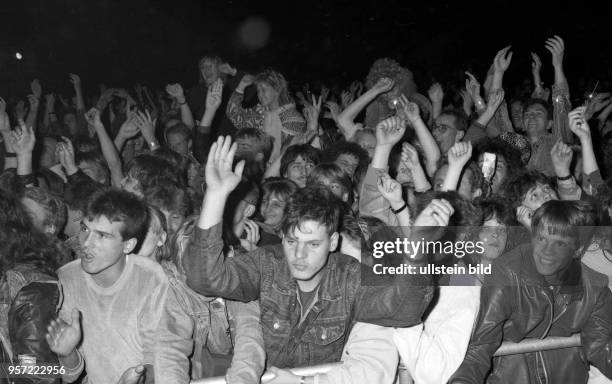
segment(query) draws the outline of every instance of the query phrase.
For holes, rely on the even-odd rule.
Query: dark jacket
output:
[[[299,298],[297,282],[292,277],[281,245],[260,248],[245,255],[224,259],[222,251],[221,223],[207,230],[196,229],[183,263],[187,276],[187,283],[194,290],[205,295],[215,295],[242,301],[260,300],[261,321],[268,364],[278,367],[294,367],[340,361],[343,348],[353,324],[358,321],[384,326],[405,327],[420,323],[422,315],[433,295],[433,288],[427,275],[398,276],[383,284],[368,286],[364,280],[369,269],[351,257],[337,253],[331,254],[323,271],[324,275],[318,288],[318,296],[309,308],[302,308]]]
[[[592,270],[575,259],[566,270],[561,285],[549,286],[536,270],[530,244],[519,247],[493,264],[492,274],[487,278],[481,292],[481,304],[480,311],[464,361],[449,382],[454,383],[484,383],[507,383],[587,383],[589,363],[595,366],[605,375],[612,379],[612,295],[608,287],[607,277]],[[492,358],[494,353],[503,341],[518,342],[527,338],[544,338],[548,336],[566,337],[580,332],[582,347],[551,350]]]

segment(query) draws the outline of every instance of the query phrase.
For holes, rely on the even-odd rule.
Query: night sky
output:
[[[110,86],[127,86],[140,82],[155,86],[178,80],[187,88],[197,80],[197,58],[204,53],[216,53],[240,68],[255,71],[269,66],[284,72],[292,83],[324,81],[343,85],[355,79],[363,79],[374,59],[385,56],[395,58],[414,72],[417,83],[424,91],[434,79],[441,81],[463,79],[462,71],[471,67],[481,79],[496,51],[509,44],[513,45],[515,55],[508,77],[509,81],[530,78],[529,50],[539,52],[544,64],[544,81],[551,81],[550,55],[543,48],[544,40],[555,32],[566,40],[566,69],[571,84],[583,73],[591,81],[612,72],[612,62],[610,10],[594,2],[582,1],[571,7],[555,3],[498,0],[471,2],[467,1],[341,1],[325,2],[205,0],[144,1],[31,0],[11,2],[4,0],[0,3],[0,68],[1,94],[7,92],[26,92],[25,84],[33,77],[39,77],[46,89],[68,90],[67,72],[80,73],[85,90],[94,89],[101,80]],[[18,50],[25,58],[18,62],[14,57]]]

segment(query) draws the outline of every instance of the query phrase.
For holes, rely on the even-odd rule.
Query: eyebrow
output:
[[[88,229],[98,234],[105,235],[110,237],[114,237],[115,236],[114,234],[103,231],[93,229],[93,230],[88,226],[83,222],[85,221],[81,221],[81,225],[85,226]]]

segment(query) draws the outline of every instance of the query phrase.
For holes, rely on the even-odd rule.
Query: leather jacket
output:
[[[454,383],[497,383],[587,383],[589,363],[595,366],[612,379],[612,295],[608,287],[607,277],[596,272],[581,263],[579,259],[574,259],[566,270],[559,285],[548,285],[536,269],[530,243],[517,248],[494,263],[491,275],[487,278],[481,292],[481,307],[464,361],[449,382]],[[493,358],[493,354],[503,341],[518,342],[527,338],[543,339],[548,336],[566,337],[580,332],[582,345],[578,347],[504,356]]]

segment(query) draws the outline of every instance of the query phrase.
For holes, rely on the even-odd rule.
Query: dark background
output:
[[[612,65],[610,4],[584,1],[574,3],[502,0],[469,1],[299,1],[178,0],[170,1],[135,0],[128,1],[42,0],[9,1],[2,0],[0,4],[0,96],[9,93],[28,93],[27,83],[34,77],[40,77],[44,90],[69,91],[67,72],[79,73],[86,91],[93,91],[101,81],[111,86],[130,86],[138,82],[156,86],[179,80],[186,89],[197,81],[197,60],[204,52],[216,53],[238,68],[254,71],[270,66],[285,73],[292,84],[321,81],[343,85],[366,76],[369,67],[376,58],[388,56],[397,59],[415,73],[415,78],[422,91],[435,79],[444,82],[463,79],[462,71],[469,68],[482,78],[498,49],[513,44],[514,58],[507,78],[509,83],[530,77],[529,50],[539,52],[544,65],[543,78],[548,84],[552,79],[550,55],[544,49],[544,40],[554,34],[560,34],[566,41],[566,71],[571,83],[578,83],[581,76],[591,82],[609,76]],[[261,48],[249,48],[240,33],[245,21],[257,18],[269,26],[269,37]],[[246,31],[246,39],[266,35],[256,28]],[[15,60],[16,51],[23,53],[23,61]]]

